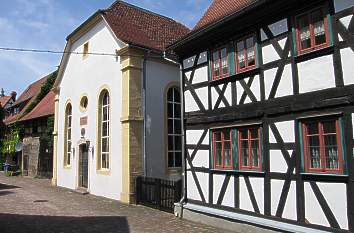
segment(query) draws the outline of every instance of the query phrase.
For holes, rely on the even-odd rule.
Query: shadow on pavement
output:
[[[19,232],[24,233],[82,233],[80,232],[87,233],[130,233],[128,223],[125,217],[113,216],[85,217],[49,216],[21,215],[8,214],[0,214],[0,233],[15,233]]]
[[[14,189],[19,188],[20,188],[20,187],[12,185],[11,185],[0,183],[0,190]]]

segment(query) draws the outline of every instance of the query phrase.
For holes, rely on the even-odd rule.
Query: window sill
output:
[[[109,171],[111,170],[96,170],[96,171],[98,175],[102,175],[109,176],[111,172]]]
[[[71,165],[66,165],[62,167],[64,168],[62,169],[67,169],[67,170],[71,169]]]
[[[248,77],[256,75],[260,73],[260,69],[259,67],[255,67],[255,68],[241,72],[242,73],[237,73],[233,75],[227,76],[223,78],[217,80],[213,80],[209,81],[209,82],[211,86],[215,86],[226,83],[242,79]]]
[[[309,60],[319,57],[328,55],[333,54],[334,50],[334,46],[325,46],[327,47],[323,47],[311,50],[304,52],[303,53],[296,56],[295,57],[295,62],[298,63],[300,63]]]
[[[261,177],[265,176],[265,172],[261,171],[242,170],[238,170],[224,169],[217,169],[213,168],[215,169],[211,169],[209,170],[213,173],[220,174],[224,173],[239,174],[247,176],[254,176]]]

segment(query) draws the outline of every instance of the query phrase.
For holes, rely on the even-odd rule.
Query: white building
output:
[[[83,189],[92,194],[123,201],[129,203],[134,201],[134,182],[137,175],[165,178],[172,178],[179,175],[181,164],[181,148],[174,143],[180,143],[180,118],[179,80],[180,70],[179,66],[163,57],[163,51],[166,46],[188,33],[190,29],[168,18],[117,0],[112,6],[105,10],[99,10],[67,37],[66,53],[62,59],[57,81],[54,87],[56,94],[56,106],[53,184],[71,189]],[[167,114],[168,106],[176,107]],[[168,135],[172,140],[168,143]],[[167,101],[169,96],[172,101]]]

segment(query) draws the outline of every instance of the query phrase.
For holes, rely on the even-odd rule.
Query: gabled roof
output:
[[[29,85],[27,88],[20,96],[15,102],[13,105],[14,106],[15,106],[28,100],[32,98],[37,94],[38,94],[42,86],[45,82],[47,80],[48,76],[47,76]]]
[[[28,107],[35,99],[35,98],[39,93],[43,84],[44,84],[49,77],[51,75],[48,75],[40,79],[29,85],[25,91],[24,91],[13,105],[12,107],[14,107],[19,104],[24,103],[25,105],[20,112],[14,115],[11,115],[4,120],[4,124],[8,125],[13,123],[21,118]]]
[[[239,11],[248,6],[249,6],[255,2],[257,2],[257,0],[214,0],[205,13],[196,25],[193,30],[194,31],[195,31],[215,22],[216,22],[232,14]]]
[[[43,117],[54,115],[55,105],[55,93],[52,91],[50,91],[36,106],[32,111],[27,114],[22,118],[21,117],[21,121],[25,121]]]
[[[9,101],[11,98],[11,96],[0,96],[0,106],[4,107]]]

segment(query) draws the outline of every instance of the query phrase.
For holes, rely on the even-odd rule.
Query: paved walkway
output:
[[[0,233],[68,233],[116,233],[145,232],[149,233],[172,232],[198,232],[203,233],[228,232],[207,226],[190,222],[176,218],[171,214],[140,206],[131,206],[115,201],[90,195],[81,195],[65,189],[50,186],[49,180],[25,178],[19,177],[6,177],[0,172]]]

